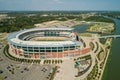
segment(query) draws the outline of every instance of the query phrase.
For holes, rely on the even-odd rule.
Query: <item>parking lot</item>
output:
[[[14,61],[11,60],[6,57],[3,53],[3,48],[1,48],[0,51],[0,74],[4,79],[5,80],[49,80],[51,75],[51,72],[53,68],[54,67],[56,66],[52,65],[46,65],[36,64],[30,63],[32,64],[28,63],[30,64],[26,63],[22,63]]]

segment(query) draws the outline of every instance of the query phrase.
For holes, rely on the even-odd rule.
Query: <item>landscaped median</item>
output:
[[[50,80],[54,80],[54,77],[58,68],[58,66],[55,66],[55,68],[53,68],[53,71],[51,75]]]
[[[3,78],[1,74],[0,76],[0,80],[3,80]]]

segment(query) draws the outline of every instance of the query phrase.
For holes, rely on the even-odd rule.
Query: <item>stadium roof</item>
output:
[[[31,28],[33,29],[22,30],[18,32],[12,33],[14,34],[9,35],[8,40],[10,43],[15,44],[21,46],[27,46],[25,45],[40,47],[40,46],[44,47],[48,46],[49,47],[54,47],[59,46],[63,47],[61,46],[72,45],[82,45],[82,43],[77,41],[54,41],[56,42],[50,41],[27,41],[21,40],[18,38],[19,36],[20,35],[27,32],[36,31],[37,31],[41,30],[39,31],[44,30],[56,30],[60,31],[58,30],[67,31],[71,31],[74,29],[72,28]]]

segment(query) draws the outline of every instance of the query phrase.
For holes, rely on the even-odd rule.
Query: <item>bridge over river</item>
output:
[[[106,36],[101,36],[98,38],[112,38],[110,37],[115,38],[119,38],[120,36],[120,35],[108,35]]]

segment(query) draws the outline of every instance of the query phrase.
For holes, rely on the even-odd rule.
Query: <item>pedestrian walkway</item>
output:
[[[74,68],[75,62],[71,59],[67,60],[66,60],[63,62],[64,63],[60,65],[60,72],[56,74],[56,75],[54,80],[75,80],[75,75],[77,75],[78,71],[75,67]]]

